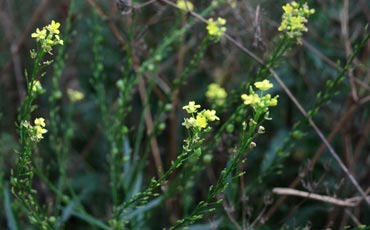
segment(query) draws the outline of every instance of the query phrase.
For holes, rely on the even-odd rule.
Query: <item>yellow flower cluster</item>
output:
[[[245,105],[251,105],[255,110],[260,109],[266,110],[268,106],[269,107],[276,106],[278,102],[278,96],[272,97],[271,94],[262,95],[262,92],[259,96],[257,93],[255,93],[251,86],[249,95],[245,94],[242,94],[241,97]],[[264,81],[256,82],[255,81],[254,86],[261,91],[265,91],[273,87],[273,84],[268,80],[262,80]]]
[[[218,17],[217,21],[214,21],[213,18],[208,19],[208,24],[206,28],[208,32],[209,35],[217,39],[223,37],[226,31],[226,26],[225,28],[226,22],[226,20],[220,17]]]
[[[282,7],[284,11],[284,13],[282,17],[282,22],[279,28],[277,29],[280,31],[285,31],[288,37],[293,39],[297,39],[299,44],[301,42],[300,38],[302,35],[302,33],[307,31],[307,26],[306,28],[305,24],[307,21],[307,17],[314,13],[316,11],[313,9],[309,9],[307,3],[305,3],[301,5],[294,1],[290,2],[292,3],[288,3]]]
[[[35,32],[31,34],[31,37],[36,39],[36,41],[40,43],[42,50],[51,54],[52,48],[53,46],[58,45],[63,45],[63,40],[59,37],[60,31],[59,32],[60,23],[53,20],[52,21],[49,25],[48,25],[44,27],[40,30],[38,27]]]
[[[188,114],[192,114],[190,118],[185,118],[183,123],[181,124],[184,126],[188,129],[193,128],[197,129],[195,130],[200,130],[205,128],[208,126],[208,122],[211,121],[219,120],[219,117],[216,116],[216,111],[214,110],[203,110],[199,112],[198,111],[201,107],[200,105],[196,105],[194,101],[190,101],[188,105],[184,106],[183,105],[183,109],[187,111]]]
[[[207,99],[212,102],[219,106],[223,105],[227,96],[227,94],[224,88],[223,88],[219,85],[217,83],[213,83],[208,86],[208,88],[206,94]]]
[[[178,0],[176,4],[178,8],[179,7],[181,10],[186,11],[193,11],[194,7],[194,6],[190,1],[186,0]]]
[[[45,123],[45,119],[43,118],[36,118],[34,121],[34,126],[33,126],[27,121],[25,121],[21,124],[30,131],[30,136],[32,141],[37,142],[39,142],[42,138],[43,140],[43,134],[47,133],[47,129],[45,129],[46,124]]]
[[[273,87],[273,84],[268,81],[270,80],[266,80],[266,79],[264,80],[259,82],[255,82],[254,84],[256,88],[260,89],[261,91],[265,91]]]
[[[81,92],[77,90],[75,90],[68,88],[67,90],[67,94],[71,103],[74,103],[83,99],[84,98],[84,94]]]

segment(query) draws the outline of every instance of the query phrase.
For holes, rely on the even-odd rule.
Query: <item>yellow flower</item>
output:
[[[84,94],[81,92],[77,90],[75,90],[68,88],[67,91],[68,96],[70,101],[72,102],[70,103],[74,103],[83,99],[84,98]]]
[[[205,116],[207,120],[212,121],[219,120],[219,117],[216,116],[216,111],[214,110],[204,110],[203,113],[204,117]]]
[[[241,97],[244,102],[245,105],[253,105],[260,102],[260,98],[259,97],[257,94],[248,95],[246,94],[242,94]]]
[[[184,126],[188,129],[194,127],[195,125],[195,118],[193,117],[189,117],[191,118],[185,118],[183,123],[181,124]]]
[[[49,33],[55,34],[59,34],[60,32],[59,30],[60,24],[59,22],[55,22],[53,19],[52,22],[47,26],[45,27],[51,32]]]
[[[270,106],[272,107],[277,105],[278,103],[277,97],[275,97],[271,99],[269,105]]]
[[[183,109],[187,111],[187,113],[191,114],[192,113],[196,113],[198,108],[202,107],[200,105],[196,105],[194,101],[190,101],[188,105],[184,106],[183,105]]]
[[[35,138],[36,140],[40,140],[43,139],[43,134],[47,133],[47,130],[46,129],[41,127],[42,126],[35,126],[34,128],[36,133],[35,134]]]
[[[257,82],[254,83],[255,87],[261,90],[261,91],[265,91],[273,87],[273,85],[274,84],[270,83],[270,81],[265,79],[265,80]]]
[[[32,127],[33,131],[33,133],[31,137],[32,140],[36,142],[41,141],[39,140],[43,139],[43,134],[47,133],[47,129],[43,128],[46,126],[44,118],[36,118],[34,121],[34,127]]]
[[[207,119],[203,114],[199,113],[198,113],[196,117],[195,124],[196,127],[202,128],[206,128],[207,126]]]
[[[36,41],[40,41],[45,39],[46,37],[46,32],[47,32],[45,28],[44,27],[41,31],[38,27],[36,30],[37,31],[33,33],[32,32],[31,37],[36,39]]]
[[[279,96],[278,95],[273,98],[272,99],[270,94],[268,94],[264,96],[264,99],[266,106],[272,107],[277,105],[278,104],[278,100],[277,100]]]
[[[287,4],[282,7],[284,11],[285,14],[292,14],[293,13],[293,9],[292,5],[288,3],[289,4]]]
[[[215,83],[213,83],[208,86],[208,89],[206,93],[206,98],[207,96],[208,100],[213,101],[217,104],[215,105],[223,105],[227,96],[227,94],[224,88],[223,88],[219,85]]]
[[[186,11],[193,11],[194,7],[194,6],[190,1],[186,0],[178,0],[176,4],[178,8],[179,7],[181,10]]]
[[[224,36],[224,35],[226,31],[226,27],[223,25],[226,25],[226,20],[220,17],[216,20],[218,21],[214,21],[212,18],[208,19],[208,23],[207,28],[206,26],[209,35],[218,39]]]
[[[46,126],[45,121],[45,119],[43,118],[37,118],[34,120],[34,124],[37,126],[44,127]]]

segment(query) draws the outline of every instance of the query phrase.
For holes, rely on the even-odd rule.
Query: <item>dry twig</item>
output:
[[[298,190],[289,188],[274,188],[272,193],[275,193],[279,195],[286,195],[303,197],[304,198],[316,200],[324,202],[333,204],[338,206],[349,207],[357,207],[362,199],[362,197],[357,197],[349,198],[344,200],[328,196],[321,195]],[[370,197],[369,195],[368,200]]]

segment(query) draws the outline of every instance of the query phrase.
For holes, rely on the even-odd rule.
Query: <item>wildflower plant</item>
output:
[[[33,125],[29,122],[32,112],[38,107],[34,104],[34,100],[45,91],[42,87],[40,81],[45,74],[41,71],[43,67],[49,65],[52,61],[43,61],[45,54],[52,54],[52,48],[57,45],[63,45],[63,41],[59,36],[59,32],[60,23],[53,21],[50,24],[42,28],[41,30],[37,28],[35,32],[30,36],[37,41],[37,46],[36,50],[31,50],[31,58],[34,60],[33,69],[30,76],[26,73],[27,93],[19,109],[17,125],[20,138],[19,140],[21,148],[18,152],[19,156],[15,169],[11,171],[12,176],[11,183],[12,187],[11,191],[26,208],[29,213],[29,219],[31,223],[40,227],[40,229],[54,229],[55,220],[54,216],[49,218],[41,207],[36,199],[36,192],[32,187],[32,182],[35,172],[33,159],[33,155],[38,143],[43,139],[47,131],[45,119],[41,117],[34,119]]]
[[[270,120],[268,107],[277,105],[277,95],[272,99],[270,94],[263,93],[274,86],[267,80],[255,82],[256,89],[260,90],[259,94],[255,93],[252,87],[250,87],[250,94],[256,100],[251,102],[245,99],[248,95],[244,94],[241,96],[244,103],[235,111],[235,115],[242,117],[240,128],[240,139],[238,144],[230,158],[227,165],[221,172],[215,185],[210,187],[205,200],[199,202],[190,215],[178,221],[169,229],[181,229],[181,227],[191,224],[200,219],[206,214],[212,213],[217,209],[213,208],[223,202],[223,199],[218,197],[222,197],[229,185],[230,176],[234,179],[243,176],[245,172],[239,170],[245,161],[246,153],[257,146],[255,140],[258,135],[265,133],[265,129],[262,125],[263,121]],[[201,143],[205,140],[198,138],[203,129],[207,127],[207,121],[219,120],[214,110],[206,110],[198,111],[201,107],[191,100],[189,104],[183,107],[191,116],[190,118],[185,118],[183,125],[195,135],[189,135],[190,139],[186,139],[184,149],[194,149],[191,143]],[[195,147],[195,152],[200,152],[199,155],[210,157],[206,150],[203,155],[201,147]],[[231,125],[229,122],[235,122],[232,115],[228,122],[222,124],[225,128]],[[253,112],[251,118],[248,112],[251,108]],[[206,118],[209,113],[209,120],[203,118],[204,114]],[[219,131],[225,130],[222,127]]]
[[[213,122],[221,119],[216,115],[216,110],[210,110],[204,109],[200,111],[201,106],[197,104],[193,101],[189,101],[188,105],[183,106],[183,109],[191,116],[187,118],[184,118],[184,122],[182,124],[189,132],[189,137],[183,141],[187,144],[183,147],[185,151],[191,151],[195,149],[200,147],[200,146],[203,141],[202,137],[210,130],[209,122]]]

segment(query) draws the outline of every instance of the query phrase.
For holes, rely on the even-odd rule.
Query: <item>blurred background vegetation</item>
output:
[[[110,152],[117,147],[125,168],[134,167],[128,182],[129,189],[118,198],[124,200],[146,187],[152,177],[157,177],[158,165],[154,160],[152,136],[155,137],[163,168],[167,169],[180,151],[186,134],[182,124],[185,114],[181,107],[193,100],[207,108],[213,107],[204,97],[209,84],[216,82],[224,87],[229,95],[227,105],[217,112],[223,122],[235,110],[241,85],[252,84],[261,65],[224,38],[207,46],[202,56],[186,75],[186,80],[177,86],[174,82],[186,68],[207,34],[204,24],[190,14],[178,10],[164,1],[132,1],[134,8],[130,14],[121,14],[115,1],[87,0],[74,1],[62,0],[49,1],[45,0],[0,0],[0,165],[1,190],[0,229],[39,229],[29,224],[26,211],[10,192],[10,170],[15,167],[19,148],[17,130],[15,126],[19,106],[26,93],[24,73],[33,69],[29,53],[36,45],[30,34],[53,20],[60,22],[64,46],[53,53],[54,64],[45,69],[46,75],[42,82],[46,92],[37,99],[38,108],[32,117],[45,117],[48,123],[50,112],[55,110],[57,114],[55,134],[48,126],[48,135],[41,141],[34,158],[35,164],[47,179],[35,175],[33,183],[39,201],[50,215],[61,216],[60,224],[65,229],[105,229],[100,224],[110,220],[113,207],[110,189]],[[340,229],[370,226],[370,207],[363,201],[350,208],[302,197],[278,195],[272,192],[275,187],[290,188],[345,200],[360,195],[346,176],[307,121],[277,82],[271,80],[275,86],[271,93],[280,95],[278,106],[271,109],[271,121],[265,123],[266,133],[256,139],[257,146],[246,158],[242,171],[247,171],[243,177],[231,183],[224,195],[224,202],[217,207],[215,212],[191,225],[189,229],[279,229]],[[370,193],[370,106],[370,42],[363,40],[369,33],[365,28],[370,19],[370,1],[366,0],[317,0],[307,2],[316,12],[308,20],[308,32],[303,35],[302,45],[293,43],[273,67],[306,110],[315,109],[313,118],[365,192]],[[128,229],[161,229],[171,225],[191,212],[197,202],[203,199],[225,165],[239,135],[231,132],[223,134],[221,142],[214,146],[207,157],[200,160],[204,167],[192,176],[186,175],[182,192],[152,203],[138,213],[134,213]],[[263,60],[270,59],[282,35],[277,29],[281,21],[282,7],[286,2],[267,0],[257,1],[234,0],[220,4],[205,18],[221,16],[227,20],[227,33]],[[65,189],[66,201],[53,208],[57,198],[49,183],[56,185],[60,180],[60,161],[57,152],[68,144],[65,156],[66,178],[70,187]],[[118,146],[112,146],[105,131],[118,125],[105,117],[111,113],[115,115],[125,137]],[[71,103],[66,95],[68,88],[82,91],[85,96],[81,102]],[[211,5],[212,0],[194,1],[194,11],[199,13]],[[162,50],[158,49],[169,41],[171,36],[190,23],[195,23]],[[129,98],[120,112],[115,112],[125,91]],[[134,75],[142,69],[144,73],[141,86]],[[78,212],[73,208],[76,202],[83,207],[84,212]],[[50,98],[61,93],[62,97],[51,103]],[[123,90],[117,89],[117,83],[122,78]],[[146,133],[151,122],[153,133]],[[53,141],[48,138],[49,134],[59,138]],[[58,90],[53,85],[53,78],[58,82]],[[169,183],[182,180],[174,177]],[[106,105],[105,115],[100,107]],[[141,95],[140,86],[145,89]]]

